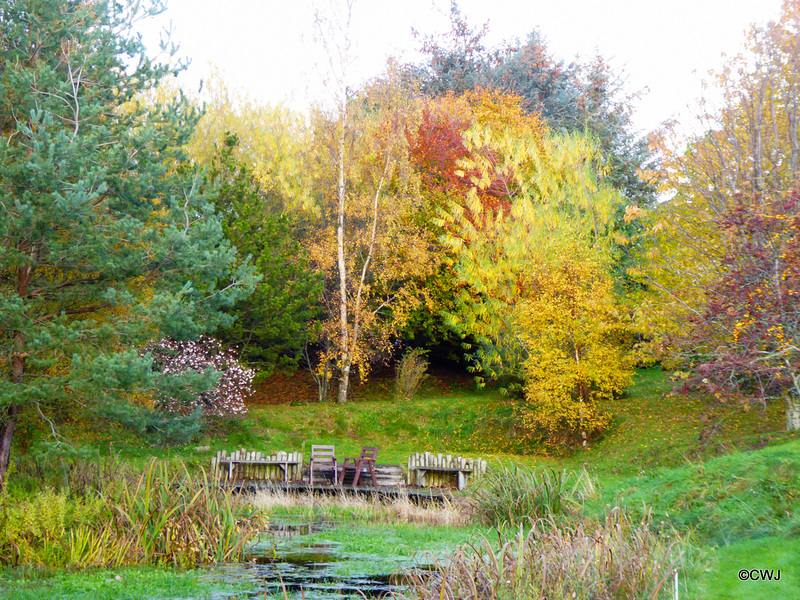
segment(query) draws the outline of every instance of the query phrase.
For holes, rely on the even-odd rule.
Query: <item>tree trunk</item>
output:
[[[11,405],[8,408],[0,426],[0,493],[5,487],[6,476],[10,460],[11,446],[18,416],[20,409],[20,405]],[[12,383],[21,383],[24,371],[24,365],[25,355],[21,350],[24,346],[24,337],[19,331],[15,335],[15,346],[17,350],[12,354],[12,372],[11,379]]]
[[[785,397],[786,405],[786,430],[790,432],[800,430],[800,396],[799,396],[790,392],[786,393]]]
[[[0,493],[5,489],[6,475],[10,460],[11,445],[19,411],[19,405],[13,405],[8,408],[2,425],[0,425]]]
[[[343,364],[339,380],[339,388],[338,403],[346,403],[347,399],[347,395],[349,386],[349,379],[351,367],[350,360],[345,364]]]
[[[0,492],[5,489],[6,477],[10,460],[11,446],[21,405],[12,405],[8,408],[0,426]],[[12,368],[11,377],[12,384],[21,384],[23,380],[26,354],[25,349],[25,337],[22,331],[13,332],[14,347],[11,363]],[[18,269],[17,274],[17,294],[24,299],[27,293],[27,289],[32,273],[31,268],[26,266]]]
[[[349,348],[347,298],[347,279],[344,249],[345,209],[346,204],[345,169],[345,139],[347,123],[346,93],[342,101],[341,116],[341,132],[339,140],[338,157],[338,179],[337,194],[338,198],[337,241],[337,262],[339,274],[340,349],[341,375],[339,382],[338,403],[346,403],[347,395],[351,362]]]

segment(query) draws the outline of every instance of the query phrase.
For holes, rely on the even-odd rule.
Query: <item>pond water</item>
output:
[[[252,598],[269,597],[284,598],[284,590],[289,598],[304,598],[308,600],[341,600],[345,598],[379,598],[402,588],[391,573],[379,574],[382,557],[376,557],[369,568],[370,556],[359,556],[357,562],[339,552],[339,544],[324,541],[302,542],[302,536],[320,532],[340,525],[329,522],[307,523],[276,522],[271,524],[271,530],[241,563],[215,565],[207,568],[207,577],[248,587],[252,585]]]

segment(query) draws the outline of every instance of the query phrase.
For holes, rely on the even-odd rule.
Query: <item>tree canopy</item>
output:
[[[664,175],[677,195],[655,213],[653,244],[648,263],[648,282],[661,293],[648,310],[661,317],[660,330],[665,333],[666,353],[680,364],[690,385],[707,390],[715,400],[765,401],[782,395],[787,405],[787,426],[792,429],[800,427],[797,381],[799,362],[797,282],[797,183],[800,160],[798,96],[800,85],[800,3],[787,0],[779,20],[750,30],[744,53],[730,59],[713,81],[724,99],[721,109],[701,114],[709,129],[691,141],[684,152],[672,154]]]

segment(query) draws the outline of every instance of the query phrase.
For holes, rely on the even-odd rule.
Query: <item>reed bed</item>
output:
[[[253,506],[262,511],[269,514],[285,512],[315,520],[339,520],[344,519],[359,522],[391,524],[392,523],[411,523],[435,526],[450,526],[457,527],[466,526],[472,519],[472,504],[466,499],[446,500],[442,504],[434,503],[416,504],[406,494],[390,498],[374,496],[365,497],[342,492],[334,495],[317,496],[277,490],[258,492],[252,501]]]
[[[499,544],[483,537],[478,543],[462,546],[446,560],[434,565],[433,570],[413,570],[403,575],[409,590],[395,595],[399,600],[514,600],[518,599],[577,600],[654,600],[671,598],[671,577],[681,564],[685,543],[678,537],[660,534],[651,529],[649,518],[633,523],[620,509],[613,509],[602,522],[567,524],[558,521],[552,516],[534,521],[528,531],[521,527],[514,535],[499,534]]]
[[[584,472],[578,475],[563,471],[558,471],[548,468],[532,469],[497,465],[487,471],[487,475],[482,479],[479,486],[471,494],[474,504],[476,517],[484,524],[496,527],[503,527],[515,529],[520,525],[534,519],[574,512],[580,509],[586,496],[594,493],[594,488],[590,477]]]
[[[22,498],[0,497],[0,561],[6,564],[23,564],[53,567],[75,567],[165,564],[185,567],[197,564],[238,560],[267,524],[265,518],[201,473],[192,477],[184,465],[172,466],[163,461],[151,460],[140,474],[105,467],[90,478],[82,468],[81,479],[86,483],[83,496],[49,489]],[[108,472],[119,476],[116,480],[102,478]]]

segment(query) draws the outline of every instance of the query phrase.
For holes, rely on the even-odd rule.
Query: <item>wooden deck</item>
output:
[[[374,496],[390,499],[402,497],[407,497],[414,503],[434,502],[440,503],[452,499],[452,491],[447,489],[425,488],[402,486],[382,486],[360,485],[355,488],[351,485],[316,484],[310,485],[306,482],[248,481],[231,482],[230,486],[242,493],[253,493],[272,491],[281,491],[289,493],[321,495],[334,495],[343,494],[347,495]]]
[[[246,471],[241,471],[244,477],[236,477],[222,484],[244,493],[256,493],[264,491],[280,491],[299,494],[326,495],[351,494],[366,496],[378,496],[386,499],[407,497],[414,503],[436,502],[441,503],[452,498],[452,493],[455,489],[444,487],[420,487],[407,484],[403,467],[399,465],[385,465],[375,464],[375,471],[377,486],[372,486],[370,477],[363,477],[356,488],[352,486],[353,474],[349,472],[345,481],[337,485],[333,483],[333,474],[331,470],[315,472],[313,485],[309,485],[308,466],[303,465],[298,473],[301,478],[290,481],[281,481],[283,477],[267,479],[259,478],[250,478],[245,475]]]

